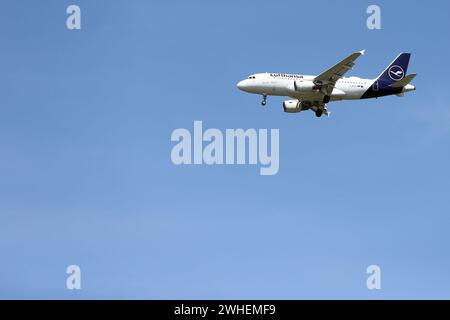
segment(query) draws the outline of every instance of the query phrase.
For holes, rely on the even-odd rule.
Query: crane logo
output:
[[[402,80],[404,76],[404,72],[403,68],[397,65],[393,65],[389,70],[389,76],[392,80],[397,81]]]

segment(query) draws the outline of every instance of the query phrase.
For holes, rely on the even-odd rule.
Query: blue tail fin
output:
[[[406,76],[409,62],[411,54],[409,53],[401,53],[383,72],[378,78],[377,80],[381,81],[389,85],[401,80]]]

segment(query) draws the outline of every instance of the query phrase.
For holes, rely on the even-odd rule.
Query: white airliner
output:
[[[323,114],[330,115],[326,105],[329,101],[375,98],[391,95],[403,96],[407,92],[415,90],[415,86],[410,84],[417,74],[406,75],[411,53],[401,53],[394,60],[376,79],[364,79],[357,77],[343,77],[353,67],[357,58],[364,54],[365,50],[352,54],[328,70],[317,76],[312,76],[296,74],[274,73],[263,73],[251,75],[246,79],[239,82],[237,86],[240,90],[250,93],[262,95],[262,106],[266,105],[267,96],[286,96],[292,98],[283,103],[284,112],[294,113],[312,109],[319,118]]]

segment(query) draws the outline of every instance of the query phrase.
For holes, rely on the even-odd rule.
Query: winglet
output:
[[[362,55],[366,54],[365,53],[366,49],[362,50],[358,52]]]

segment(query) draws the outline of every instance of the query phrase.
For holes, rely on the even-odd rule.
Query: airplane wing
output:
[[[322,90],[321,90],[324,95],[330,96],[332,92],[337,80],[343,77],[354,65],[355,60],[364,54],[365,50],[361,50],[363,51],[356,52],[352,54],[331,68],[319,75],[313,81],[318,85],[322,86]]]

